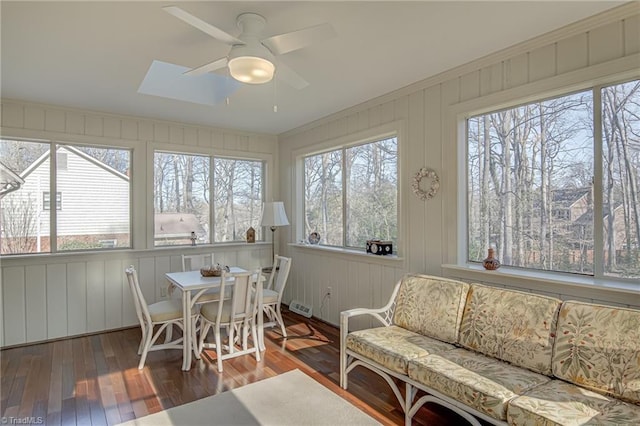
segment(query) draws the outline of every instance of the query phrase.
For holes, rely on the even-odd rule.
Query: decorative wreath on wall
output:
[[[424,201],[428,199],[432,199],[436,194],[439,190],[440,184],[439,178],[435,171],[423,167],[414,175],[412,185],[412,189],[414,193],[420,200]],[[421,189],[420,184],[423,178],[425,177],[431,180],[431,182],[428,190]]]

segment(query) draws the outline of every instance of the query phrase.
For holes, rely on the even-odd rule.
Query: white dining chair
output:
[[[209,254],[182,255],[182,272],[199,270],[206,267],[214,266],[214,253],[207,253]],[[196,302],[198,304],[219,300],[219,288],[213,288],[201,295]]]
[[[206,254],[184,255],[184,253],[181,257],[182,263],[182,271],[184,272],[188,271],[199,270],[202,268],[211,266],[215,265],[214,260],[214,253],[204,253]]]
[[[281,314],[281,305],[284,291],[290,270],[291,264],[291,258],[276,255],[267,286],[263,291],[263,312],[267,315],[269,322],[264,323],[263,328],[280,325],[281,330],[283,337],[287,337],[286,327]]]
[[[221,278],[220,297],[218,301],[202,304],[200,312],[201,329],[198,347],[199,353],[206,349],[216,349],[218,371],[223,372],[223,360],[247,354],[255,353],[256,361],[260,361],[261,357],[259,347],[257,324],[257,320],[259,301],[262,296],[262,283],[252,277],[259,277],[260,271],[236,273],[223,272]],[[223,346],[222,337],[222,328],[226,329],[228,337],[228,343]],[[213,328],[214,344],[206,341],[208,333]],[[251,334],[252,346],[249,346],[249,333]],[[231,297],[227,298],[228,293],[231,293]]]
[[[148,305],[140,288],[137,272],[133,266],[129,266],[125,271],[132,294],[137,316],[141,326],[142,336],[138,351],[138,355],[142,355],[137,369],[143,369],[149,351],[169,349],[182,349],[183,336],[172,341],[172,336],[173,326],[176,326],[183,331],[183,311],[181,303],[176,300],[165,300]],[[163,331],[166,331],[164,343],[160,344],[155,344],[157,340]],[[154,333],[156,326],[160,327]]]

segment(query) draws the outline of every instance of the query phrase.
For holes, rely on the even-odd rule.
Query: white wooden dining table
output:
[[[198,269],[197,271],[175,272],[166,273],[166,279],[182,292],[183,319],[184,323],[183,336],[183,361],[182,370],[186,371],[190,370],[192,361],[192,352],[199,360],[199,355],[197,347],[197,341],[194,341],[194,332],[196,324],[192,321],[192,313],[195,305],[199,297],[207,291],[213,288],[220,287],[221,281],[221,277],[203,277]],[[260,351],[265,349],[264,343],[263,310],[262,301],[259,301],[258,312],[258,346]],[[244,268],[231,266],[230,273],[239,273],[248,272]],[[262,282],[265,278],[261,275],[253,279]]]

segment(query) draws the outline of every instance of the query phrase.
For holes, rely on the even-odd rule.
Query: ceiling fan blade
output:
[[[213,62],[205,64],[196,68],[189,70],[184,73],[185,76],[198,76],[226,67],[228,62],[226,57],[217,60]]]
[[[279,55],[293,51],[307,46],[313,43],[320,42],[335,37],[336,33],[333,27],[327,23],[322,24],[291,32],[266,38],[260,41],[274,54]]]
[[[294,88],[299,90],[309,86],[309,82],[303,79],[300,75],[284,64],[279,60],[276,69],[275,77],[282,81]]]
[[[214,26],[198,18],[175,6],[165,6],[163,10],[200,30],[218,40],[230,45],[245,44],[243,41],[234,37]]]

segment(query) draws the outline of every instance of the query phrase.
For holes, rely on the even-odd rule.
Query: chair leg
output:
[[[255,354],[256,360],[258,363],[261,359],[261,353],[258,340],[257,333],[257,327],[255,323],[252,323],[250,329],[251,327],[251,331],[253,343],[255,350]]]
[[[216,344],[217,364],[218,370],[221,374],[223,372],[222,355],[222,347],[221,343],[220,330],[217,326],[214,330]]]
[[[204,322],[204,324],[201,320],[201,332],[200,337],[198,341],[198,346],[197,351],[200,355],[201,354],[204,348],[205,340],[208,332],[211,326],[208,322]]]
[[[248,340],[250,329],[250,325],[248,320],[245,320],[243,324],[242,331],[242,349],[246,351],[248,347]]]
[[[198,319],[197,317],[193,317],[192,322],[192,326],[191,341],[193,348],[189,348],[189,350],[193,349],[195,353],[195,358],[199,360],[202,357],[200,356],[201,350],[200,346],[198,343],[197,330],[196,330]]]
[[[283,337],[287,338],[287,334],[285,325],[281,312],[281,304],[278,304],[276,308],[276,317],[277,321],[280,325]]]
[[[236,335],[235,337],[236,328],[236,324],[230,324],[228,336],[228,349],[229,353],[234,353],[235,341]]]
[[[144,330],[142,330],[142,334],[140,342],[137,353],[137,355],[141,356],[144,347],[144,343],[146,340],[146,334]]]
[[[145,337],[144,346],[142,352],[140,361],[138,367],[139,370],[142,370],[144,366],[149,349],[151,347],[152,341],[152,337],[153,329],[152,327],[148,327],[147,332]]]

